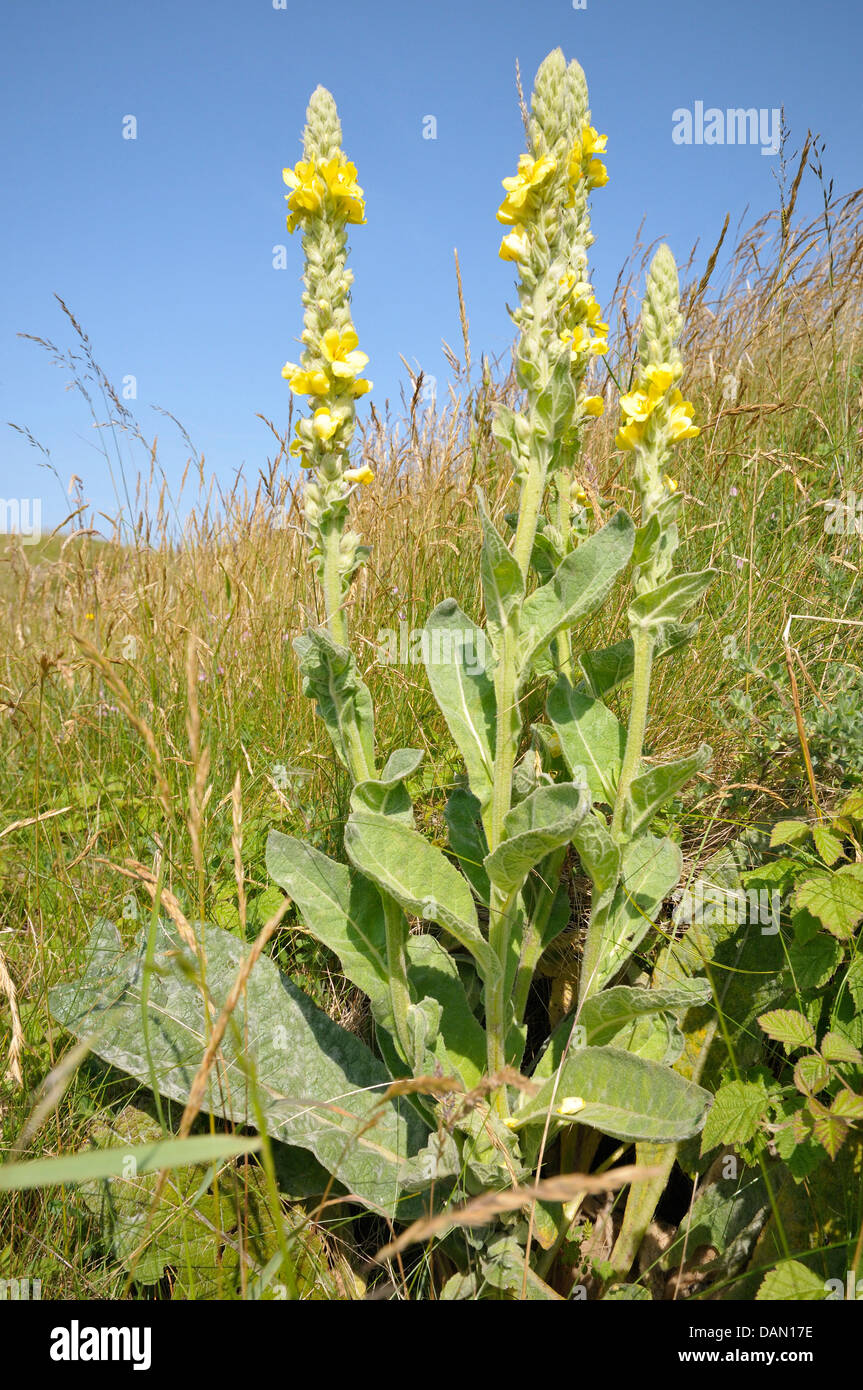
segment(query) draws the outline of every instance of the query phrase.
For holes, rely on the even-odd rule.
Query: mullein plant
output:
[[[670,839],[650,833],[655,815],[706,761],[709,749],[672,763],[644,762],[643,749],[652,668],[690,639],[696,626],[679,621],[713,576],[672,573],[681,497],[668,472],[675,442],[698,432],[679,390],[679,293],[673,257],[663,246],[649,269],[636,385],[622,398],[618,444],[632,459],[639,525],[621,510],[591,535],[579,524],[581,436],[604,402],[588,385],[591,365],[607,348],[607,330],[588,278],[589,194],[606,183],[605,139],[591,124],[584,74],[557,49],[540,66],[533,94],[526,152],[504,187],[502,256],[518,270],[516,369],[523,407],[499,410],[495,430],[509,459],[517,502],[508,544],[480,491],[482,629],[447,598],[427,618],[427,677],[465,768],[446,805],[447,851],[418,832],[410,790],[424,753],[407,747],[378,755],[372,700],[349,647],[344,598],[364,549],[347,523],[351,494],[371,476],[349,462],[356,398],[368,388],[351,315],[345,229],[365,217],[356,171],[343,155],[336,105],[320,87],[311,99],[302,161],[288,171],[290,227],[301,227],[306,261],[302,360],[283,369],[293,391],[310,401],[293,446],[306,470],[305,517],[312,561],[323,591],[326,621],[296,641],[306,693],[315,703],[352,786],[341,864],[300,839],[272,831],[266,848],[269,873],[290,895],[305,930],[337,955],[346,978],[367,995],[376,1030],[377,1055],[322,1013],[263,957],[234,1005],[235,1035],[226,1034],[206,1103],[213,1112],[262,1124],[295,1155],[309,1149],[337,1189],[392,1219],[444,1208],[457,1197],[523,1182],[555,1154],[589,1163],[601,1133],[627,1144],[675,1145],[700,1130],[712,1097],[673,1067],[684,1045],[676,1020],[711,993],[704,978],[651,989],[633,961],[681,874],[681,851]],[[95,967],[78,994],[55,1000],[55,1013],[78,1032],[94,1032],[107,962],[115,987],[112,1042],[96,1041],[96,1050],[178,1099],[187,1094],[195,1039],[207,1033],[189,962],[166,927],[161,953],[151,940],[146,960],[160,968],[141,990],[141,946],[116,964],[117,941],[103,932],[94,945]],[[526,1009],[540,957],[572,921],[566,862],[574,850],[593,889],[575,1009],[550,1035],[537,1060],[527,1057]],[[525,1222],[514,1210],[483,1240],[446,1239],[452,1260],[473,1270],[463,1289],[522,1292]],[[631,565],[630,637],[574,659],[573,632],[622,582]],[[230,992],[237,940],[208,927],[206,987],[218,1004]],[[531,1212],[544,1271],[570,1225],[569,1209],[539,1204]],[[547,681],[546,718],[525,734],[520,704],[527,687]],[[605,699],[627,683],[631,688],[628,726],[621,725]],[[144,1052],[133,1042],[149,1009],[157,1010]],[[295,1164],[295,1192],[314,1180],[307,1164]],[[532,1296],[552,1296],[534,1268],[529,1271]]]

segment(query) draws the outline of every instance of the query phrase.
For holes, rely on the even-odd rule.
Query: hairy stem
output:
[[[340,528],[332,522],[326,528],[323,534],[324,545],[323,550],[322,581],[327,625],[333,639],[344,647],[348,645],[348,633],[346,616],[343,607],[342,579],[339,566],[340,556]]]
[[[615,838],[620,839],[622,833],[624,812],[632,782],[638,773],[642,753],[647,721],[654,643],[653,633],[650,629],[636,628],[633,632],[634,662],[631,704],[625,751],[616,796],[611,829]]]

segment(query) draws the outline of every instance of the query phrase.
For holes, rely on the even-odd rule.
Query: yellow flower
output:
[[[326,374],[320,370],[306,370],[291,362],[287,362],[282,369],[282,376],[288,381],[292,391],[298,395],[316,395],[321,396],[327,394],[330,384]]]
[[[283,180],[293,191],[286,197],[290,214],[287,220],[288,231],[292,233],[305,214],[319,212],[323,204],[325,185],[316,171],[314,161],[299,161],[294,169],[288,168],[283,169]]]
[[[659,394],[664,394],[670,386],[678,373],[673,365],[663,364],[653,364],[647,366],[644,372],[644,377]]]
[[[593,417],[598,417],[602,415],[604,408],[604,401],[602,395],[592,395],[584,398],[582,406],[587,415]]]
[[[355,379],[369,360],[367,354],[357,350],[358,336],[352,327],[346,329],[341,332],[333,326],[325,331],[321,342],[321,353],[329,364],[334,377],[345,379]]]
[[[602,186],[609,181],[606,166],[595,155],[606,152],[607,136],[599,133],[589,124],[582,127],[581,139],[574,143],[570,156],[568,170],[569,179],[573,184],[583,177],[587,178],[589,189]]]
[[[330,440],[337,431],[341,423],[340,417],[332,415],[329,409],[325,407],[321,407],[314,412],[312,427],[317,438],[323,442]]]
[[[351,383],[350,392],[353,397],[358,397],[372,391],[373,384],[370,380],[363,378],[358,378]]]
[[[94,613],[90,612],[85,614],[85,621],[94,621],[95,617]]]
[[[363,224],[365,220],[365,209],[362,189],[357,183],[357,168],[340,154],[321,164],[320,172],[329,193],[339,213],[344,216],[347,222],[355,224]]]
[[[620,397],[620,410],[632,421],[645,422],[655,407],[656,401],[650,397],[649,393],[640,388],[636,389]]]
[[[675,493],[678,489],[678,482],[667,474],[664,477],[664,481],[670,493]]]
[[[360,468],[345,470],[343,475],[346,480],[353,483],[360,483],[364,485],[368,485],[374,480],[374,473],[367,464]]]
[[[616,447],[626,451],[632,450],[642,441],[644,433],[644,425],[636,421],[632,421],[626,425],[619,428],[615,438]]]
[[[517,224],[511,232],[502,239],[499,252],[500,258],[505,260],[519,262],[527,256],[529,249],[528,239],[524,227]]]
[[[519,157],[518,174],[501,180],[507,195],[496,215],[498,220],[505,225],[514,225],[524,222],[525,213],[531,209],[535,195],[555,172],[558,163],[553,156],[545,155],[536,160],[525,153]]]
[[[595,298],[590,298],[587,302],[587,308],[586,321],[596,334],[603,336],[607,335],[609,325],[601,319],[602,312],[601,307]]]
[[[608,183],[609,177],[607,169],[604,163],[597,159],[591,159],[588,164],[587,173],[588,188],[592,189],[604,186]]]
[[[597,337],[590,340],[588,346],[588,350],[591,354],[598,355],[604,355],[608,350],[608,343],[606,338],[602,337]]]
[[[570,1116],[578,1113],[585,1107],[585,1101],[580,1097],[565,1097],[558,1104],[558,1114],[562,1116]]]
[[[671,407],[668,423],[672,439],[677,440],[697,437],[701,430],[692,423],[694,408],[692,402],[683,400],[682,393],[678,390],[674,390],[670,398]]]

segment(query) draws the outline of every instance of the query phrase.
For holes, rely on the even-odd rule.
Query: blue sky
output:
[[[115,512],[114,490],[83,401],[66,390],[67,379],[20,331],[71,342],[53,293],[63,297],[89,334],[97,359],[117,386],[134,375],[138,398],[129,402],[175,483],[188,453],[157,405],[179,417],[216,477],[227,483],[242,469],[252,485],[273,444],[257,413],[286,426],[289,390],[279,374],[300,330],[301,244],[285,230],[281,168],[298,158],[307,97],[319,81],[333,90],[367,202],[368,225],[352,229],[355,318],[379,410],[404,378],[399,353],[446,385],[441,339],[460,345],[452,249],[459,249],[474,355],[506,353],[512,334],[504,303],[512,296],[512,267],[498,260],[500,179],[513,171],[524,142],[513,82],[518,58],[527,90],[540,59],[557,44],[586,68],[595,126],[608,134],[609,185],[594,196],[593,276],[602,302],[644,219],[646,237],[663,236],[682,260],[699,237],[707,255],[728,211],[734,226],[748,204],[754,216],[775,204],[777,163],[757,146],[677,145],[672,141],[672,113],[683,106],[785,108],[795,149],[810,126],[827,140],[826,168],[841,193],[860,185],[862,6],[855,0],[810,5],[802,0],[664,0],[588,0],[580,10],[569,0],[453,0],[307,4],[283,0],[116,0],[6,0],[1,63],[3,217],[0,221],[0,497],[42,497],[44,525],[65,516],[64,487],[74,472],[94,507]],[[39,455],[6,421],[26,427],[50,450],[63,487],[38,466]],[[287,269],[273,269],[273,247],[287,244]],[[137,139],[123,139],[123,118],[137,119]],[[436,117],[437,139],[422,138],[426,116]]]

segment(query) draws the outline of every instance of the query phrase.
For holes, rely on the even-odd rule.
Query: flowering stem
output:
[[[634,658],[632,696],[625,751],[619,780],[612,821],[612,834],[617,840],[621,838],[624,811],[632,782],[637,774],[642,754],[644,737],[646,729],[654,644],[653,632],[649,629],[641,627],[633,631]]]
[[[563,541],[564,555],[569,552],[571,470],[562,467],[557,470],[555,478],[557,511],[556,525]],[[558,667],[561,673],[570,683],[574,685],[574,670],[572,656],[572,640],[568,629],[563,629],[555,640]]]
[[[343,606],[342,580],[340,570],[340,545],[341,533],[338,525],[330,524],[326,529],[323,536],[323,552],[322,581],[327,625],[334,640],[343,646],[348,645],[348,633],[346,617]]]

